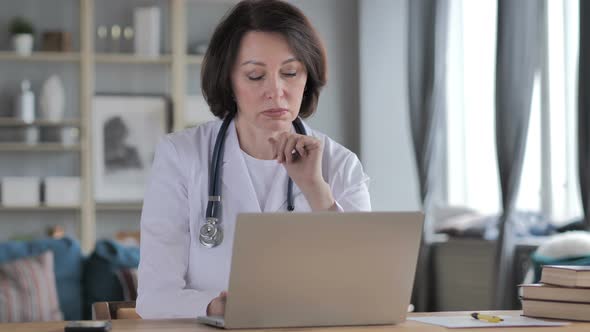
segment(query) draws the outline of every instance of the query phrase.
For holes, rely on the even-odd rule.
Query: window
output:
[[[497,4],[495,0],[466,1],[454,0],[451,4],[450,16],[447,82],[448,86],[447,131],[447,199],[449,205],[469,207],[485,214],[492,214],[501,212],[501,198],[495,144],[495,81]],[[577,3],[569,1],[548,1],[547,50],[547,67],[541,66],[535,76],[527,141],[519,192],[516,203],[516,209],[543,213],[557,224],[569,221],[581,214],[576,167],[576,106],[577,18],[578,12]],[[543,81],[544,74],[550,79]]]

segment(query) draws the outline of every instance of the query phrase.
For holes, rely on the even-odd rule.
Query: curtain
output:
[[[493,302],[495,309],[509,308],[511,301],[507,295],[515,283],[512,273],[514,244],[514,226],[511,220],[511,215],[515,207],[523,163],[529,120],[534,78],[540,64],[541,36],[542,21],[544,20],[544,0],[498,0],[497,31],[496,86],[496,138],[498,167],[502,198],[502,213],[499,220],[499,232],[495,258],[496,264],[495,289]]]
[[[430,271],[430,263],[429,244],[432,233],[432,229],[429,211],[433,204],[433,198],[440,188],[439,175],[442,169],[441,158],[444,147],[444,134],[446,82],[446,59],[449,9],[449,2],[445,0],[413,0],[409,2],[408,51],[408,80],[409,108],[413,143],[420,188],[420,196],[426,217],[413,294],[413,301],[417,311],[425,311],[429,309],[432,283],[429,279]]]
[[[579,179],[584,216],[586,229],[590,229],[590,93],[590,64],[587,60],[590,55],[590,2],[584,0],[580,0],[580,8],[579,59],[578,64],[579,68],[578,83],[578,161]]]

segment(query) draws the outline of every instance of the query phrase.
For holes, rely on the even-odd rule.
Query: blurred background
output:
[[[576,243],[574,250],[560,249],[547,255],[557,259],[590,255],[590,247],[583,210],[588,207],[589,171],[588,105],[582,92],[587,80],[580,54],[584,51],[584,1],[571,0],[477,0],[290,0],[306,14],[325,42],[328,56],[328,84],[322,92],[317,113],[307,122],[358,154],[371,180],[370,187],[373,210],[423,210],[427,216],[413,302],[418,310],[458,310],[520,307],[516,284],[536,280],[534,251],[545,244]],[[87,313],[94,300],[134,299],[115,278],[121,269],[136,268],[143,192],[158,138],[169,132],[182,130],[212,119],[200,91],[200,66],[210,37],[217,23],[237,0],[0,0],[0,264],[50,249],[56,254],[56,275],[61,250],[78,252],[77,257],[98,259],[96,271],[108,269],[113,295],[77,295],[84,312],[73,312],[58,287],[61,310],[70,320]],[[84,277],[81,266],[75,276],[84,288],[103,282]],[[7,254],[17,245],[20,255]],[[110,267],[99,267],[108,260]]]

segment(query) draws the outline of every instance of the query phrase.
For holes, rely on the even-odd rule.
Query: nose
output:
[[[270,100],[274,99],[278,99],[284,96],[284,88],[283,84],[284,82],[278,77],[274,75],[268,79],[267,82],[265,89],[265,98]]]

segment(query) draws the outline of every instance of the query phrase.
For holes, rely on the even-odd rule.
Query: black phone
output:
[[[64,332],[105,332],[111,330],[111,321],[68,321],[64,328]]]

